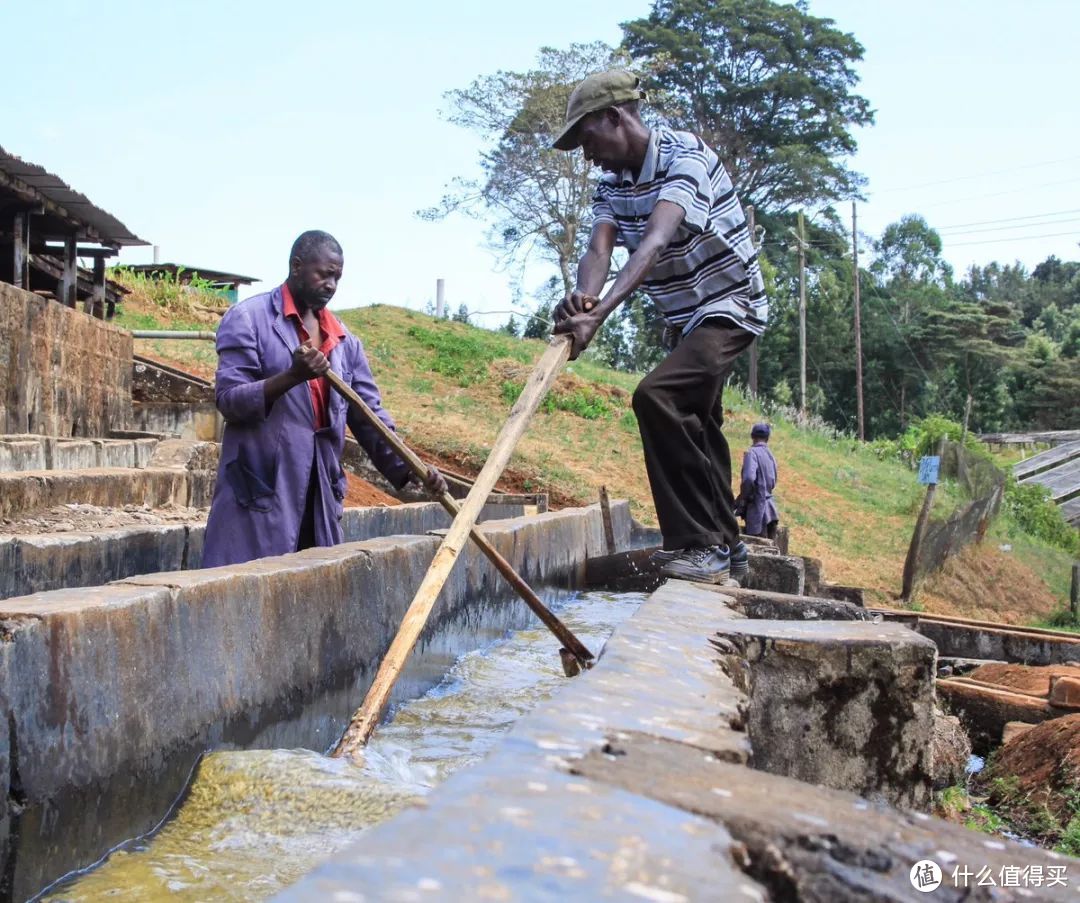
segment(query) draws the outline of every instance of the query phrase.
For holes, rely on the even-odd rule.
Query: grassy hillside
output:
[[[363,341],[386,405],[398,421],[402,434],[425,456],[455,470],[477,471],[543,343],[518,339],[396,307],[381,305],[341,312],[342,319]],[[829,580],[867,587],[878,602],[893,604],[912,527],[924,493],[911,470],[894,460],[882,460],[866,445],[797,427],[781,416],[773,416],[774,436],[771,445],[780,465],[779,502],[783,520],[791,527],[793,550],[823,559]],[[505,488],[549,491],[554,505],[593,501],[601,484],[614,496],[629,498],[634,514],[644,522],[655,523],[635,419],[629,402],[638,378],[579,360],[568,367],[522,441],[502,484]],[[1069,555],[1023,534],[1003,516],[981,547],[967,550],[924,587],[916,604],[929,610],[1029,623],[1043,621],[1068,598]],[[762,416],[736,388],[725,394],[725,419],[735,458],[748,443],[750,426]],[[192,342],[143,342],[144,350],[208,373],[212,371],[212,348]],[[133,303],[123,317],[146,327],[151,319],[170,326],[175,313],[141,309]],[[948,488],[938,494],[942,507],[956,502]]]

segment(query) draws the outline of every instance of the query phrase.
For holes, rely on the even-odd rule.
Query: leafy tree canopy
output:
[[[656,0],[649,16],[623,24],[624,46],[650,75],[658,94],[654,99],[673,126],[698,134],[720,154],[744,203],[750,203],[776,213],[798,205],[813,205],[855,196],[865,180],[847,167],[843,160],[857,149],[853,129],[874,122],[868,101],[854,92],[859,79],[853,67],[863,57],[863,47],[852,35],[836,28],[833,20],[810,15],[806,2],[787,4],[764,0]]]

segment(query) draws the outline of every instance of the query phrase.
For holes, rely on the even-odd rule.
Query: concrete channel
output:
[[[790,619],[753,619],[755,595],[672,581],[659,588],[611,637],[597,666],[522,719],[483,763],[455,774],[417,807],[386,821],[274,899],[282,901],[620,899],[668,901],[893,901],[918,899],[911,872],[918,861],[933,860],[945,875],[932,900],[1074,900],[1077,887],[1044,884],[1017,892],[976,886],[976,874],[998,878],[1007,869],[1029,867],[1047,875],[1070,869],[1076,881],[1077,860],[966,830],[921,812],[929,795],[930,720],[935,652],[932,642],[905,628],[851,612],[846,620],[818,620],[820,612],[790,596],[782,610],[775,597],[764,599],[773,614],[786,610]]]
[[[0,814],[0,850],[4,867],[0,891],[5,899],[26,899],[69,871],[90,865],[118,843],[152,828],[175,800],[199,755],[206,749],[268,745],[328,749],[365,690],[437,546],[437,535],[392,536],[252,562],[241,567],[148,574],[97,587],[56,590],[0,601],[0,780],[6,789]],[[412,696],[438,681],[453,659],[481,642],[485,625],[504,629],[529,623],[525,607],[511,603],[507,588],[486,559],[470,548],[448,582],[435,620],[422,638],[422,648],[441,651],[398,690]],[[532,583],[569,588],[582,583],[586,560],[605,551],[600,510],[591,507],[486,523],[488,539]],[[627,506],[620,502],[613,509],[617,540],[625,546],[632,530]],[[423,522],[429,507],[406,507]]]
[[[583,899],[843,901],[912,899],[910,869],[920,860],[933,859],[947,874],[934,899],[982,899],[948,874],[1019,867],[1060,868],[1073,860],[962,829],[925,815],[933,788],[936,646],[930,638],[843,599],[803,595],[829,590],[813,561],[755,548],[751,586],[734,590],[656,579],[629,550],[635,578],[655,589],[640,609],[617,629],[596,665],[518,722],[485,760],[454,775],[424,800],[377,826],[280,895],[282,900],[431,899]],[[365,690],[438,543],[447,518],[434,504],[345,511],[346,536],[375,537],[226,569],[196,570],[202,533],[188,524],[121,540],[116,557],[129,568],[148,563],[130,550],[170,547],[170,567],[94,586],[72,586],[0,601],[0,778],[6,788],[0,821],[0,898],[26,900],[72,870],[90,866],[118,844],[152,829],[169,812],[203,751],[222,749],[328,749]],[[453,576],[396,700],[414,698],[438,682],[456,658],[497,634],[532,622],[485,560],[470,548]],[[491,541],[531,583],[568,589],[590,585],[608,551],[599,510],[594,507],[486,522]],[[647,541],[622,502],[613,508],[616,546],[624,551]],[[1041,887],[1023,899],[1067,899],[1076,890]]]

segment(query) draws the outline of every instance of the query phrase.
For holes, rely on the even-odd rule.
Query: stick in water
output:
[[[489,494],[508,463],[514,449],[561,368],[569,358],[572,342],[569,336],[559,335],[554,337],[529,378],[497,438],[486,462],[442,542],[404,618],[397,634],[385,656],[361,707],[354,715],[349,726],[331,755],[357,757],[375,728],[386,707],[392,687],[404,666],[424,627],[440,592],[470,533]]]
[[[471,538],[531,609],[563,645],[569,656],[562,656],[563,666],[567,676],[573,676],[582,669],[590,667],[594,657],[588,649],[557,616],[550,611],[526,582],[475,526],[470,533]],[[388,427],[350,386],[336,372],[330,371],[325,375],[329,382],[388,443],[409,466],[415,475],[423,480],[427,477],[428,467],[403,441],[398,434]],[[459,502],[447,493],[443,493],[437,500],[454,518],[460,511]]]

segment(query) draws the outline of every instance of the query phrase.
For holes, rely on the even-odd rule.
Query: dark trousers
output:
[[[665,550],[733,543],[739,534],[731,485],[731,458],[728,444],[723,434],[722,389],[738,355],[753,342],[754,335],[723,319],[711,319],[694,329],[637,387],[632,400],[642,439],[646,466]]]
[[[752,534],[745,530],[743,532],[747,535],[757,535],[771,540],[775,540],[778,529],[778,521],[771,521],[766,525],[764,525],[761,532],[757,534]]]
[[[316,546],[315,519],[315,509],[320,496],[319,483],[317,471],[313,464],[306,496],[305,509],[301,519],[296,551],[302,551]]]

